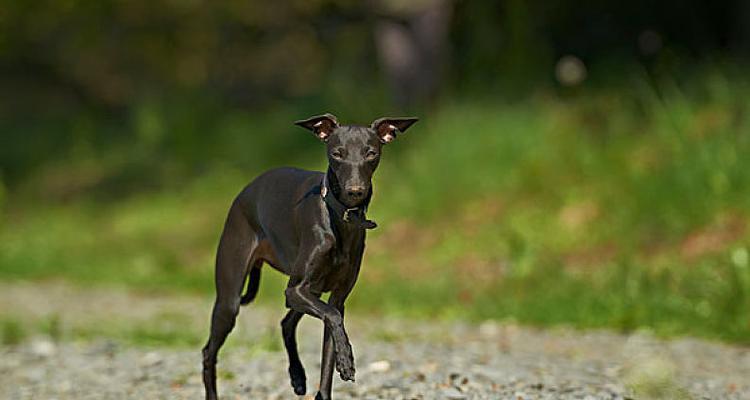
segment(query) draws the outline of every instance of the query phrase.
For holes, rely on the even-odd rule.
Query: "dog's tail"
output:
[[[253,301],[257,294],[259,288],[261,273],[260,262],[249,269],[248,276],[248,281],[247,288],[245,294],[241,296],[240,303],[242,305],[246,305]]]

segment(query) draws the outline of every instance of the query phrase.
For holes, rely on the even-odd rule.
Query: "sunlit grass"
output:
[[[370,214],[381,226],[371,234],[362,276],[348,304],[350,310],[422,317],[511,319],[530,324],[567,324],[583,327],[607,327],[628,331],[645,327],[666,335],[691,334],[742,342],[750,342],[750,276],[747,224],[750,201],[750,119],[746,86],[730,84],[722,75],[707,75],[704,84],[685,92],[668,83],[655,89],[636,78],[632,87],[566,98],[546,94],[518,103],[465,101],[441,106],[385,150]],[[71,203],[22,202],[9,196],[0,237],[0,278],[5,279],[64,279],[82,284],[122,285],[145,291],[188,291],[207,294],[213,291],[213,254],[228,205],[242,186],[271,162],[272,155],[261,155],[262,145],[280,151],[268,139],[250,151],[260,159],[241,167],[216,162],[191,181],[105,201],[85,198]],[[272,270],[264,271],[260,300],[280,304],[284,278]],[[321,168],[322,153],[318,147],[298,152],[299,166]],[[146,342],[158,342],[173,333],[166,329],[132,333]],[[252,121],[227,118],[222,129],[238,134]],[[239,157],[241,149],[233,148],[226,151]],[[12,321],[6,328],[14,338]],[[198,338],[176,338],[193,343]]]

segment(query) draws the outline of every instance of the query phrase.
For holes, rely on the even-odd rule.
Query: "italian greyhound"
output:
[[[331,399],[332,381],[334,366],[343,380],[354,381],[355,370],[352,349],[344,325],[344,303],[357,280],[365,246],[366,230],[375,228],[376,224],[365,216],[372,194],[372,176],[378,166],[383,145],[389,143],[415,123],[417,118],[379,118],[369,126],[340,125],[334,115],[324,114],[294,123],[309,130],[326,145],[328,161],[327,173],[291,168],[279,168],[265,172],[244,188],[231,204],[217,251],[215,275],[216,298],[212,313],[209,339],[203,350],[203,378],[207,400],[217,400],[216,379],[217,353],[235,324],[240,307],[252,301],[258,291],[262,264],[266,263],[290,277],[285,292],[286,306],[289,310],[281,322],[282,334],[289,361],[289,373],[293,390],[298,396],[306,393],[306,375],[298,353],[295,333],[298,322],[306,314],[322,320],[324,327],[320,384],[315,400]],[[328,301],[324,302],[319,297],[326,292],[331,292]],[[247,279],[247,290],[242,293]]]

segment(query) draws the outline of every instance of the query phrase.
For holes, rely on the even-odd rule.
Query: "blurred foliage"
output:
[[[8,319],[4,318],[0,320],[0,342],[4,345],[14,345],[20,343],[26,337],[26,332],[23,327],[21,323],[16,319]]]
[[[615,327],[626,331],[646,327],[663,334],[693,334],[744,342],[750,338],[750,275],[747,222],[750,209],[750,166],[746,155],[750,149],[750,114],[746,100],[750,87],[748,80],[715,70],[704,72],[701,83],[679,88],[668,81],[654,88],[642,75],[631,75],[631,85],[616,92],[604,90],[563,97],[548,93],[520,103],[463,101],[444,105],[388,149],[377,177],[371,215],[382,226],[371,235],[362,276],[349,303],[352,310],[408,315],[434,315],[450,318],[509,318],[532,324],[571,324],[584,327]],[[66,279],[74,282],[132,286],[141,290],[211,292],[214,249],[228,205],[239,188],[253,176],[274,163],[270,158],[240,167],[218,163],[193,180],[108,201],[78,193],[76,202],[10,203],[6,227],[0,234],[0,275],[5,279]],[[282,304],[283,276],[270,271],[264,274],[260,300]],[[294,165],[323,168],[320,144],[303,132],[297,132],[317,156],[302,152]],[[75,176],[80,166],[59,167],[54,176]]]
[[[124,285],[142,290],[211,292],[214,249],[229,202],[243,184],[263,170],[284,164],[323,169],[321,146],[309,135],[291,126],[291,121],[328,110],[345,122],[367,123],[380,115],[416,113],[423,121],[385,152],[371,213],[381,226],[371,237],[362,277],[351,299],[352,309],[399,314],[475,318],[511,318],[526,323],[633,329],[648,327],[665,334],[694,334],[744,342],[750,340],[750,275],[747,220],[750,209],[750,105],[750,83],[745,72],[750,41],[750,3],[738,1],[588,2],[353,1],[333,0],[257,2],[158,1],[9,1],[0,8],[0,206],[0,279],[64,279],[83,284]],[[417,33],[432,3],[450,10],[446,37],[432,36],[444,51],[421,61],[438,79],[436,88],[413,102],[398,103],[399,79],[387,66],[378,40],[384,20],[406,35]],[[179,335],[180,322],[165,319],[164,326],[139,327],[131,333],[143,342],[161,343]],[[261,297],[278,302],[284,278],[266,272]],[[17,322],[3,322],[3,337],[18,337]],[[195,336],[175,340],[193,344]]]
[[[377,0],[368,1],[322,0],[258,2],[143,0],[113,1],[46,1],[36,2],[6,1],[0,9],[0,85],[5,95],[0,97],[0,170],[7,185],[14,186],[49,162],[77,160],[102,151],[117,153],[132,146],[140,159],[130,156],[119,159],[143,170],[153,170],[154,165],[192,176],[214,158],[237,160],[222,152],[236,144],[238,128],[256,141],[280,131],[278,122],[327,110],[334,111],[352,120],[371,119],[380,114],[421,111],[430,100],[395,108],[390,101],[407,81],[387,78],[390,72],[374,41],[384,21],[402,27],[401,63],[425,53],[436,53],[419,64],[421,74],[438,74],[433,92],[446,99],[457,96],[517,98],[554,85],[555,62],[568,53],[582,59],[588,71],[587,85],[622,82],[624,66],[645,67],[650,74],[680,76],[698,62],[725,58],[746,59],[750,45],[750,31],[745,23],[750,15],[750,5],[741,1],[583,2],[565,0],[531,3],[523,1]],[[420,20],[434,10],[429,7],[440,7],[449,15],[447,36],[427,30],[423,43],[437,42],[430,48],[408,42],[408,33],[419,34]],[[266,116],[281,105],[286,112],[285,119],[271,120]],[[223,136],[223,124],[233,125],[233,137]],[[130,181],[132,175],[112,179]]]

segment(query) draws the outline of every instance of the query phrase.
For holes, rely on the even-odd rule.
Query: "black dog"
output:
[[[229,211],[217,252],[215,277],[217,294],[212,314],[210,337],[203,351],[203,378],[207,399],[216,400],[216,369],[217,353],[234,326],[240,305],[251,302],[258,290],[261,267],[264,262],[290,277],[285,293],[288,312],[281,322],[283,338],[289,360],[291,384],[296,394],[303,395],[306,390],[306,376],[297,351],[295,329],[304,313],[322,319],[324,326],[320,387],[315,399],[330,399],[334,365],[343,380],[353,381],[355,372],[352,351],[343,323],[344,302],[357,280],[365,244],[365,230],[376,226],[364,216],[372,194],[371,178],[379,163],[382,145],[388,143],[414,123],[417,118],[380,118],[369,126],[340,126],[333,115],[325,114],[294,123],[310,130],[327,145],[329,165],[326,173],[289,168],[281,168],[268,171],[251,182],[235,199]],[[331,291],[328,303],[320,300],[321,293]],[[247,277],[248,282],[245,296],[241,293]]]

